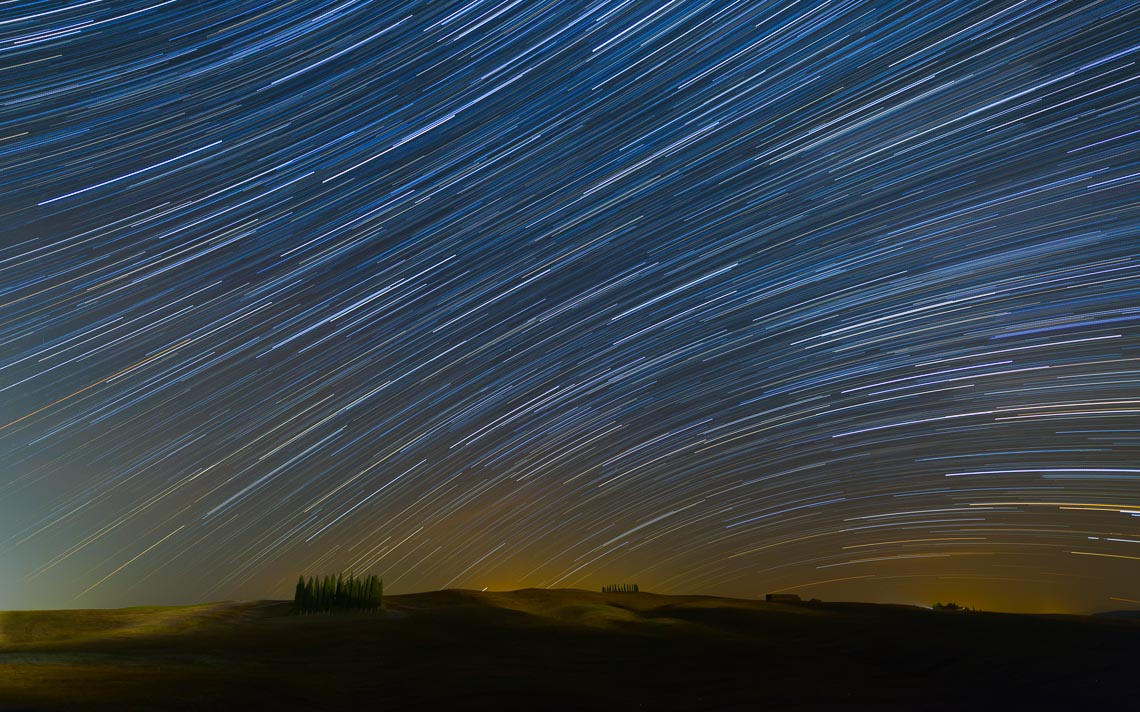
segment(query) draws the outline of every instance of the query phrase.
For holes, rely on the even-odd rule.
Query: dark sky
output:
[[[940,599],[994,609],[1086,611],[1140,606],[1140,7],[1128,2],[661,2],[99,1],[19,0],[0,7],[0,608],[104,606],[289,595],[297,575],[344,570],[381,574],[390,593],[441,588],[588,587],[636,580],[643,590],[747,596],[783,589],[811,596],[928,604]]]

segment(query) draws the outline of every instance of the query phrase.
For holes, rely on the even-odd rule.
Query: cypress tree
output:
[[[383,586],[382,581],[378,576],[372,575],[370,579],[369,605],[371,609],[375,610],[380,608],[382,603],[382,592]]]
[[[311,576],[306,579],[303,575],[299,576],[294,595],[294,608],[299,613],[328,613],[340,610],[377,610],[382,606],[383,584],[382,579],[375,575],[358,577],[351,571],[346,577],[343,572],[336,575],[327,575],[323,577]]]

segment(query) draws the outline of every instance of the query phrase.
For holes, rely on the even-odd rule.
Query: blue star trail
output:
[[[1139,597],[1140,510],[1140,5],[1128,2],[432,2],[0,2],[0,607],[47,607],[289,595],[297,574],[344,570],[383,575],[388,590],[592,586],[637,580],[642,590],[754,596],[765,591],[920,603],[951,598],[982,607],[1097,611]]]

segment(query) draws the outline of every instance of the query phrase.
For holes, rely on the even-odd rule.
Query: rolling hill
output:
[[[0,613],[0,710],[427,709],[569,710],[574,709],[948,709],[1078,705],[1084,709],[1135,699],[1135,671],[1140,660],[1140,621],[1109,618],[972,613],[938,613],[915,607],[848,603],[773,603],[713,597],[529,589],[511,592],[440,591],[386,597],[382,612],[296,616],[284,601],[229,602],[180,607]]]

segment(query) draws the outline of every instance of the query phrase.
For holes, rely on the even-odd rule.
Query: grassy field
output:
[[[290,603],[273,601],[209,604],[185,607],[0,613],[0,706],[1,710],[408,709],[700,709],[1095,709],[1111,704],[1140,705],[1140,621],[1083,617],[934,612],[910,607],[839,603],[783,604],[710,597],[530,589],[501,594],[456,590],[386,597],[382,612],[294,617]]]

